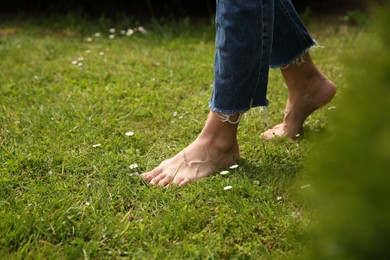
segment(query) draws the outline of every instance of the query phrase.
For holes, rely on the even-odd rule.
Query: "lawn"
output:
[[[279,71],[271,70],[268,95],[270,107],[248,112],[239,128],[239,139],[242,158],[237,169],[230,169],[227,175],[218,174],[182,188],[174,187],[164,188],[151,186],[143,182],[137,174],[150,169],[188,145],[200,131],[208,112],[208,103],[213,79],[214,25],[210,23],[192,25],[186,21],[176,23],[140,24],[130,19],[112,23],[108,20],[88,21],[77,16],[57,18],[16,19],[1,20],[0,29],[0,258],[113,258],[126,257],[148,259],[208,258],[212,259],[243,258],[259,259],[297,257],[309,248],[304,240],[312,219],[303,202],[296,197],[296,183],[304,167],[304,161],[311,150],[314,137],[326,135],[329,115],[337,110],[338,96],[345,88],[343,57],[355,51],[355,40],[361,30],[338,21],[331,23],[312,21],[308,27],[323,48],[313,49],[312,55],[319,67],[338,85],[338,94],[333,102],[310,117],[304,125],[304,132],[297,141],[280,139],[269,142],[260,141],[260,132],[281,120],[287,95],[287,91]],[[227,186],[232,186],[231,190],[223,190]]]

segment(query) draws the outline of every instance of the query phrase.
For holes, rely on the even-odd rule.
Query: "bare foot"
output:
[[[285,136],[293,139],[297,137],[300,133],[304,122],[308,116],[316,110],[320,108],[325,105],[331,101],[335,94],[336,90],[335,86],[333,82],[325,78],[322,78],[311,84],[312,88],[306,93],[299,96],[293,100],[290,97],[287,101],[284,118],[282,123],[275,126],[262,133],[261,137],[265,140],[269,140],[275,137]]]
[[[310,58],[311,57],[307,55],[305,64],[299,65],[294,65],[282,71],[284,77],[288,86],[289,95],[286,106],[284,118],[282,123],[275,126],[261,134],[261,138],[265,140],[269,140],[275,137],[285,136],[294,139],[301,132],[302,126],[307,117],[315,111],[328,103],[332,100],[336,92],[335,84],[319,72]]]
[[[236,136],[237,130],[237,126],[222,122],[215,112],[211,112],[204,128],[198,138],[186,148],[173,157],[164,161],[157,167],[151,171],[141,174],[142,177],[153,185],[157,185],[166,186],[171,183],[181,186],[183,186],[191,182],[211,175],[217,170],[228,167],[234,164],[239,157],[239,150]]]

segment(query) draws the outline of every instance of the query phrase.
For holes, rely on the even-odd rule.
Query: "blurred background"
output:
[[[215,0],[167,0],[163,1],[159,0],[113,0],[109,1],[103,0],[37,0],[33,1],[23,0],[0,0],[0,15],[4,15],[16,13],[33,14],[31,15],[48,13],[55,14],[65,13],[71,11],[78,11],[92,17],[109,16],[114,16],[119,14],[132,16],[139,19],[143,19],[153,17],[157,18],[164,17],[208,17],[213,15],[215,10]],[[303,12],[308,9],[317,14],[342,14],[350,10],[365,10],[369,4],[380,2],[384,2],[386,0],[330,0],[326,1],[314,0],[293,0],[293,2],[299,12]]]

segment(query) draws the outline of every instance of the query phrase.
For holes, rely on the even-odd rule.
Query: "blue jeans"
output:
[[[217,0],[216,23],[216,51],[214,67],[214,83],[212,96],[209,105],[212,111],[228,114],[243,113],[252,107],[269,105],[266,97],[269,68],[282,67],[292,63],[316,43],[310,36],[290,0]]]

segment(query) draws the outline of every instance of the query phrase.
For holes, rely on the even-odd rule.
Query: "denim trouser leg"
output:
[[[267,105],[266,94],[266,88],[268,79],[269,63],[272,44],[272,38],[274,6],[274,0],[217,0],[216,25],[216,52],[214,68],[214,86],[210,104],[211,110],[228,114],[247,111],[253,106]]]
[[[252,107],[269,105],[266,96],[268,80],[269,66],[277,67],[291,63],[315,43],[310,37],[298,16],[290,0],[217,0],[216,23],[216,51],[214,67],[214,84],[212,96],[209,105],[212,111],[228,114],[243,113]]]
[[[307,30],[298,15],[291,1],[292,0],[275,0],[275,19],[273,31],[273,42],[270,62],[271,68],[283,67],[295,61],[312,46],[316,44],[316,43],[310,36]]]

